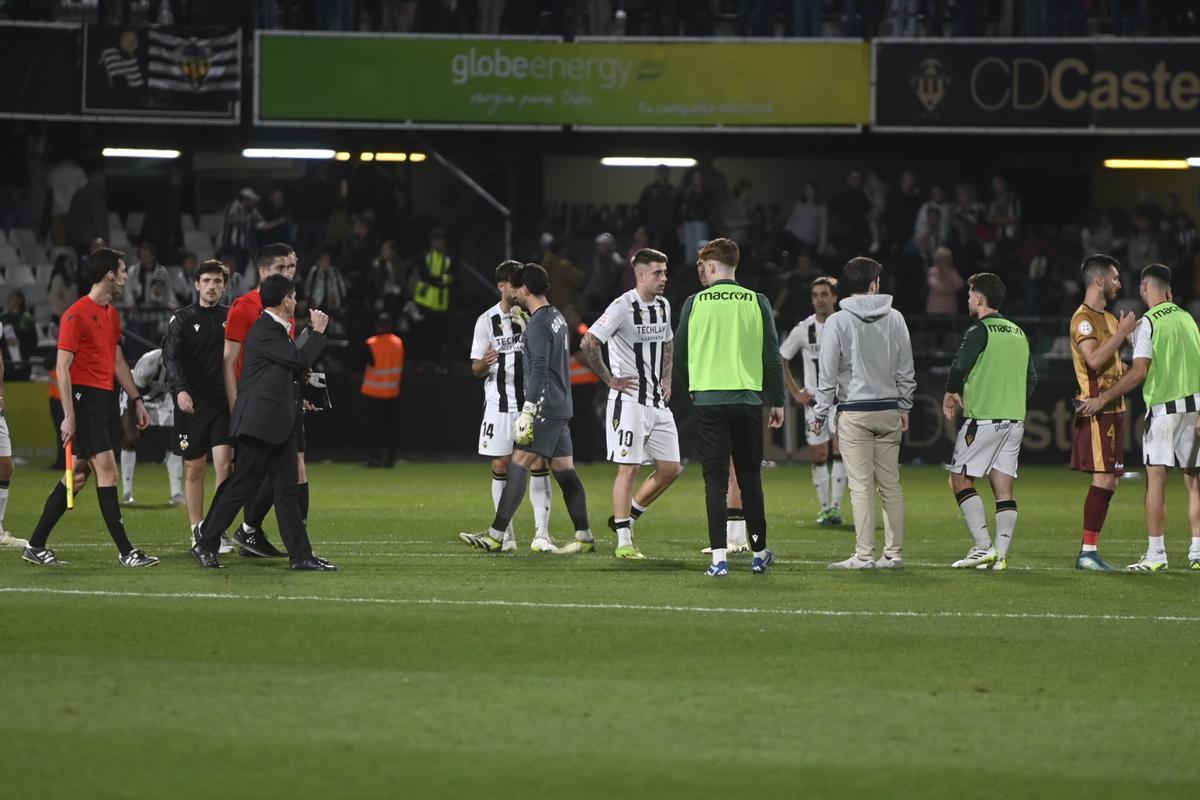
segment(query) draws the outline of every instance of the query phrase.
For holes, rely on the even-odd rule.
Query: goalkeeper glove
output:
[[[528,323],[530,316],[523,308],[517,305],[513,305],[510,310],[510,315],[524,323]]]
[[[526,401],[513,427],[514,441],[519,445],[528,445],[532,443],[534,438],[533,426],[538,407],[536,403]]]

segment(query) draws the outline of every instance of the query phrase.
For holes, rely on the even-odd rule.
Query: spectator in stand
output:
[[[0,315],[4,338],[11,336],[16,340],[16,354],[24,364],[20,372],[10,371],[8,367],[16,359],[10,359],[12,353],[7,341],[0,341],[0,348],[4,353],[5,369],[2,374],[10,380],[28,380],[29,372],[28,362],[37,355],[38,335],[34,318],[27,309],[25,294],[19,289],[12,289],[8,292],[4,314]],[[0,413],[3,413],[2,395],[0,393]]]
[[[802,196],[795,204],[785,226],[786,231],[793,236],[798,244],[812,253],[824,253],[828,251],[828,208],[821,199],[819,189],[813,181],[805,182]]]
[[[892,250],[899,251],[908,244],[908,238],[915,229],[918,213],[923,202],[920,189],[914,172],[908,168],[900,172],[898,190],[891,195],[885,216],[885,233]]]
[[[581,312],[585,321],[593,322],[602,315],[614,298],[633,288],[636,281],[631,264],[615,251],[615,240],[611,233],[601,233],[595,238],[591,267],[583,294],[583,306]]]
[[[830,213],[834,233],[832,237],[834,245],[843,253],[853,257],[866,252],[870,243],[869,217],[871,210],[871,204],[863,189],[864,184],[862,172],[856,168],[848,172],[843,193],[834,200]]]
[[[345,279],[334,264],[331,250],[327,248],[320,256],[315,269],[310,272],[305,283],[305,295],[309,307],[319,308],[331,317],[331,323],[337,322],[345,310],[347,298],[347,287]]]
[[[291,210],[287,204],[286,192],[283,188],[278,186],[273,188],[263,205],[261,212],[264,221],[259,231],[260,240],[293,244],[295,238]]]
[[[586,279],[586,274],[559,252],[560,246],[553,235],[547,232],[541,238],[542,255],[538,262],[545,270],[550,279],[549,288],[546,296],[551,305],[567,315],[567,309],[579,310],[580,298]]]
[[[710,224],[711,200],[704,174],[698,170],[692,172],[682,198],[681,208],[683,225],[682,241],[685,245],[689,242],[707,241],[710,237]]]
[[[876,253],[882,249],[884,220],[886,216],[888,197],[888,189],[880,173],[876,170],[869,170],[867,176],[864,191],[870,203],[869,225],[871,236],[870,253]]]
[[[354,215],[351,224],[351,233],[344,245],[342,253],[342,262],[344,271],[352,286],[362,286],[365,282],[379,248],[375,235],[372,216],[367,213]]]
[[[1182,269],[1189,262],[1191,255],[1196,252],[1200,242],[1197,237],[1197,229],[1194,221],[1185,211],[1179,210],[1174,215],[1174,227],[1171,233],[1178,261]]]
[[[726,237],[742,245],[748,242],[749,233],[753,203],[751,198],[754,186],[748,179],[741,179],[736,182],[732,196],[726,206],[724,216]],[[699,249],[696,241],[684,242],[686,257],[689,261]]]
[[[746,36],[763,37],[772,36],[774,32],[774,26],[772,17],[773,3],[769,0],[738,0],[738,20],[736,30],[738,36]]]
[[[160,311],[178,307],[178,302],[170,288],[170,275],[157,258],[157,249],[153,243],[145,241],[138,248],[138,261],[128,267],[128,278],[122,295],[125,299],[121,305],[127,309],[135,308],[139,311]]]
[[[670,183],[668,167],[661,165],[656,168],[656,180],[644,188],[639,199],[639,210],[641,225],[646,228],[652,247],[669,254],[677,251],[678,239],[676,231],[679,220],[679,211],[680,199],[678,190]],[[553,290],[553,279],[550,288]]]
[[[417,260],[412,302],[419,308],[422,319],[414,349],[420,353],[422,360],[435,362],[437,371],[447,371],[446,365],[451,363],[453,348],[450,308],[450,288],[453,282],[452,261],[447,252],[447,241],[445,229],[439,227],[431,230],[429,236],[430,246]]]
[[[330,218],[334,209],[334,196],[322,166],[310,161],[296,186],[293,210],[295,222],[295,246],[300,264],[313,264],[326,244]]]
[[[895,37],[903,37],[912,38],[917,35],[917,26],[923,4],[920,0],[890,0],[890,13],[892,17],[892,26],[891,35]]]
[[[1124,247],[1124,242],[1118,238],[1110,215],[1100,208],[1094,208],[1090,211],[1088,224],[1082,229],[1080,239],[1082,253],[1102,253],[1109,254],[1116,253]]]
[[[75,256],[64,253],[60,253],[56,258],[48,283],[48,296],[47,301],[53,323],[58,323],[62,315],[80,296],[78,283],[77,260]]]
[[[977,223],[966,217],[956,216],[952,230],[951,238],[946,245],[952,250],[955,264],[961,276],[969,276],[989,269],[983,246],[976,235]]]
[[[264,220],[257,207],[261,198],[251,187],[244,187],[226,209],[224,224],[221,240],[221,252],[229,260],[228,264],[233,272],[241,272],[246,266],[250,253],[257,250],[259,239],[259,232],[264,226]]]
[[[948,247],[939,247],[933,252],[932,265],[928,268],[927,277],[928,294],[926,300],[925,313],[929,315],[958,315],[960,307],[959,296],[965,284],[963,278],[954,267],[953,254]]]
[[[930,188],[929,199],[919,208],[913,234],[915,239],[927,233],[931,233],[934,240],[943,241],[949,238],[952,217],[949,206],[946,201],[945,192],[940,185],[935,184]],[[932,217],[929,212],[935,208],[938,212],[939,229],[931,231],[929,227]]]
[[[791,0],[791,35],[798,37],[823,37],[823,0]]]
[[[182,226],[183,202],[183,172],[177,168],[173,168],[168,171],[166,179],[157,195],[149,205],[139,236],[143,240],[153,242],[158,245],[161,258],[168,264],[175,264],[184,245],[184,236]]]
[[[499,35],[501,31],[501,23],[504,15],[505,5],[505,0],[477,0],[478,10],[478,32],[484,35]],[[591,20],[589,15],[590,26],[594,28],[594,20]],[[592,35],[608,35],[606,33]],[[592,3],[589,8],[593,5],[598,3]]]
[[[51,196],[51,231],[53,243],[59,247],[68,243],[66,231],[68,214],[73,196],[88,183],[88,177],[84,170],[69,157],[65,156],[47,171],[47,181]]]
[[[814,266],[813,260],[807,251],[801,250],[796,256],[792,270],[784,275],[782,287],[773,305],[774,314],[780,327],[788,330],[812,313],[811,290],[812,281],[822,274]]]
[[[105,194],[105,178],[103,173],[97,170],[90,173],[86,184],[74,193],[71,198],[66,221],[66,237],[69,244],[75,247],[79,255],[87,252],[92,240],[98,238],[107,240],[109,236],[108,219],[108,210]]]
[[[993,200],[989,207],[987,218],[989,224],[993,227],[996,239],[1015,239],[1019,236],[1021,217],[1021,204],[1018,198],[1009,189],[1006,178],[997,174],[992,179]]]
[[[978,200],[975,186],[968,182],[960,182],[955,189],[955,203],[949,215],[952,222],[959,217],[965,218],[974,226],[984,221],[988,210]],[[1087,252],[1109,252],[1108,250]]]
[[[1128,244],[1127,268],[1135,272],[1139,271],[1148,264],[1157,263],[1161,260],[1158,246],[1157,235],[1153,225],[1152,210],[1145,206],[1140,206],[1134,210],[1133,218],[1134,232]]]
[[[390,239],[381,245],[379,256],[374,260],[367,283],[369,296],[372,304],[371,309],[376,315],[387,314],[393,319],[399,320],[401,311],[408,300],[408,266],[400,259],[396,243]]]
[[[198,302],[198,293],[195,287],[196,279],[195,274],[198,262],[195,254],[184,251],[181,255],[180,271],[171,273],[168,290],[172,298],[171,303],[171,308],[179,308]],[[220,299],[224,300],[224,296]]]

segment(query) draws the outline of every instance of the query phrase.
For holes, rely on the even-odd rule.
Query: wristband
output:
[[[132,398],[130,402],[139,402],[139,401],[144,403],[143,397],[139,395],[139,396]]]

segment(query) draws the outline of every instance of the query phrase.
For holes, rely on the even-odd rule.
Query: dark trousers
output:
[[[215,497],[203,524],[200,547],[210,552],[217,552],[220,534],[228,529],[245,503],[254,496],[265,478],[269,476],[274,488],[274,506],[281,537],[290,558],[294,560],[313,556],[307,532],[300,513],[297,496],[298,471],[296,438],[294,432],[284,443],[272,444],[247,436],[238,436],[235,445],[235,462],[233,474]]]
[[[367,397],[367,404],[369,427],[371,460],[384,466],[392,466],[395,459],[395,434],[398,398],[382,399]]]
[[[754,553],[766,548],[767,527],[761,478],[761,466],[763,451],[762,406],[740,405],[695,406],[698,453],[703,467],[710,547],[725,548],[727,516],[726,498],[731,457],[741,491],[749,541]]]

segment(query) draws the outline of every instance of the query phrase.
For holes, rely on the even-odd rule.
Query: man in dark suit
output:
[[[298,372],[311,366],[327,344],[324,334],[329,317],[317,309],[310,311],[312,328],[306,341],[299,348],[290,336],[290,326],[296,304],[293,281],[277,273],[264,279],[260,288],[264,311],[245,338],[243,368],[230,424],[230,435],[236,439],[235,464],[232,476],[218,489],[191,555],[204,568],[221,568],[217,553],[221,534],[234,520],[239,510],[268,476],[273,484],[276,516],[293,571],[333,571],[337,567],[313,554],[297,500],[297,448],[295,422],[301,400],[295,380]]]

